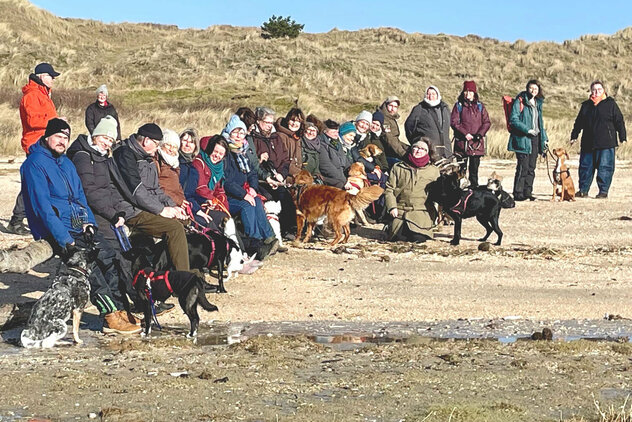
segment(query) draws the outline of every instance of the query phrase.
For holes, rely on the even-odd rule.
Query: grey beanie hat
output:
[[[118,124],[115,118],[109,115],[107,115],[101,119],[93,131],[92,137],[100,136],[106,136],[116,140],[118,136],[118,132],[117,128]]]
[[[107,98],[108,94],[108,90],[106,85],[104,84],[100,86],[99,86],[96,92],[98,96],[99,93],[104,93],[106,96]]]
[[[368,111],[364,110],[358,114],[355,119],[355,122],[357,122],[361,120],[364,120],[370,123],[373,119],[372,118],[372,113],[371,113]]]

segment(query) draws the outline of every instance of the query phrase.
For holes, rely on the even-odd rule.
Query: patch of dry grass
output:
[[[271,105],[284,115],[296,99],[303,110],[325,118],[350,119],[363,109],[373,109],[388,95],[398,94],[402,101],[402,124],[410,109],[418,102],[427,85],[437,85],[447,103],[454,102],[465,79],[475,79],[493,122],[488,141],[488,156],[507,158],[513,156],[506,151],[507,136],[500,99],[503,94],[513,95],[522,90],[526,81],[533,77],[541,78],[547,98],[544,109],[546,126],[553,147],[567,143],[574,117],[591,81],[596,78],[604,80],[610,93],[616,97],[627,117],[632,96],[631,55],[625,47],[632,37],[632,27],[610,36],[586,36],[559,44],[550,42],[527,43],[521,40],[511,43],[470,35],[463,37],[409,33],[393,28],[368,29],[354,32],[334,30],[320,34],[303,34],[297,39],[262,40],[259,29],[221,25],[199,30],[152,24],[106,24],[94,21],[59,18],[22,0],[0,0],[0,153],[10,153],[19,141],[20,129],[14,110],[20,91],[34,65],[41,61],[51,62],[62,74],[57,83],[60,114],[68,116],[75,133],[84,132],[83,115],[86,106],[93,101],[94,89],[102,83],[108,83],[113,102],[119,110],[124,135],[133,132],[138,125],[150,119],[177,131],[192,123],[204,134],[216,132],[222,128],[231,112],[239,106]],[[617,151],[620,158],[632,156],[631,148],[626,145]]]

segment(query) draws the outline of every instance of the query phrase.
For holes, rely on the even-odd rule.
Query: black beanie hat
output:
[[[62,133],[69,137],[70,137],[70,127],[66,121],[59,118],[53,118],[48,121],[44,135],[44,139],[50,136],[58,133]]]
[[[139,128],[137,132],[138,135],[144,136],[153,140],[160,141],[163,139],[163,133],[159,126],[153,123],[146,123]]]
[[[340,125],[336,122],[334,120],[328,119],[324,122],[325,127],[328,129],[339,129]]]
[[[375,121],[379,121],[381,126],[383,126],[384,122],[384,115],[381,111],[377,110],[379,111],[374,112],[372,116],[372,120]]]

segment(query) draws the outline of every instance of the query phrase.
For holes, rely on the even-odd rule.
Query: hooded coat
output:
[[[276,121],[275,125],[279,138],[281,139],[286,150],[289,161],[288,175],[294,176],[302,170],[302,156],[303,158],[301,140],[296,138],[296,134],[288,129],[283,124],[285,120],[284,118],[280,118]]]
[[[47,124],[50,119],[58,116],[55,107],[51,98],[51,90],[43,84],[39,78],[34,74],[30,74],[28,83],[22,89],[23,95],[19,106],[19,110],[22,126],[22,134],[21,145],[24,151],[28,154],[30,146],[37,142],[40,137],[44,135]]]
[[[116,187],[111,176],[111,172],[114,165],[111,158],[100,153],[90,145],[88,136],[81,134],[69,147],[66,154],[73,163],[81,180],[88,204],[94,213],[96,222],[102,231],[118,221],[118,217],[130,218],[134,215],[130,211],[129,206]]]
[[[528,133],[529,129],[534,129],[534,114],[533,109],[528,100],[527,92],[524,91],[517,95],[513,103],[509,121],[510,125],[512,129],[510,135],[507,149],[518,153],[531,154],[531,139]],[[543,123],[542,110],[543,99],[536,97],[535,102],[538,115],[538,124],[540,132],[539,138],[540,140],[539,151],[546,151],[547,147],[548,139]]]
[[[43,145],[44,139],[40,137],[40,141],[32,145],[29,150],[29,155],[20,168],[22,187],[25,205],[25,210],[31,232],[35,240],[52,237],[59,246],[63,247],[74,242],[73,238],[70,233],[80,233],[83,229],[73,227],[71,220],[73,214],[80,213],[84,215],[86,224],[96,224],[94,216],[88,205],[81,181],[71,160],[65,155],[55,157],[51,151]]]
[[[323,180],[326,185],[337,187],[343,189],[346,181],[345,171],[350,167],[351,163],[342,147],[342,141],[339,139],[332,139],[325,135],[322,135],[320,152],[319,153],[319,169]]]
[[[402,161],[394,164],[386,184],[385,195],[386,210],[398,209],[398,215],[389,226],[389,238],[394,239],[401,231],[405,222],[412,232],[419,233],[432,238],[433,234],[432,229],[436,215],[435,205],[428,200],[426,186],[439,177],[439,169],[433,165],[429,164],[421,168],[415,168],[406,162]]]
[[[448,105],[442,100],[438,89],[433,86],[429,86],[438,93],[439,103],[435,106],[431,106],[425,99],[413,108],[405,123],[405,128],[407,139],[411,144],[420,137],[424,136],[429,138],[438,155],[442,157],[450,157],[452,154],[451,140],[449,135],[450,123],[450,113]],[[442,116],[439,120],[439,112]]]
[[[383,133],[385,140],[383,144],[385,148],[384,153],[386,157],[391,157],[401,159],[406,155],[408,145],[407,145],[400,140],[400,129],[397,120],[401,116],[398,114],[392,115],[388,112],[386,103],[384,103],[378,108],[384,116]]]

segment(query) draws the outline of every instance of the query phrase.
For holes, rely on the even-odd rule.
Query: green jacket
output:
[[[531,139],[527,132],[534,128],[533,121],[533,107],[529,105],[526,90],[517,95],[513,103],[512,110],[510,116],[509,122],[512,129],[510,135],[507,149],[518,153],[531,154]],[[540,143],[540,152],[546,151],[548,142],[548,138],[544,127],[542,113],[542,108],[543,98],[536,98],[536,106],[538,113],[538,124],[540,131],[539,137]],[[524,109],[520,110],[522,103]]]
[[[385,203],[388,213],[394,208],[398,208],[398,218],[394,219],[389,228],[389,238],[393,239],[402,229],[405,222],[411,231],[423,234],[432,238],[433,234],[432,229],[436,216],[436,210],[433,203],[427,200],[426,186],[440,176],[438,168],[430,164],[424,167],[416,169],[403,161],[395,164],[392,168],[386,185],[385,196]]]

